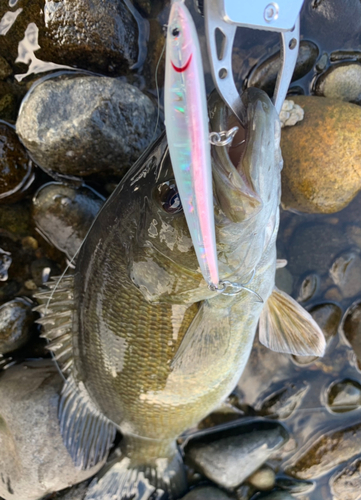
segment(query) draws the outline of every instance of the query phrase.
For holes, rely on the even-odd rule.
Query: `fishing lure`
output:
[[[201,54],[197,33],[192,17],[184,3],[184,0],[173,0],[169,18],[166,51],[165,86],[165,123],[170,155],[181,202],[202,274],[211,289],[219,289],[219,279],[214,219],[211,162],[206,95]]]

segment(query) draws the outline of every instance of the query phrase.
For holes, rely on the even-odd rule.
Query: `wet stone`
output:
[[[293,286],[293,277],[289,270],[288,271],[287,267],[283,267],[276,270],[276,275],[275,282],[277,287],[285,292],[289,294],[292,294]]]
[[[332,339],[337,333],[339,324],[341,320],[342,316],[342,311],[340,307],[335,304],[331,303],[323,303],[315,306],[309,311],[311,315],[316,322],[320,327],[325,336],[326,342],[326,347]],[[313,362],[318,358],[314,356],[293,356],[297,363],[301,365],[305,365]]]
[[[0,353],[3,354],[13,351],[22,347],[31,339],[33,331],[32,328],[37,315],[32,310],[34,303],[27,299],[19,297],[0,306]]]
[[[31,275],[36,287],[40,287],[48,282],[50,278],[56,276],[60,276],[61,270],[57,264],[53,261],[47,258],[43,257],[33,261],[30,268],[31,272]]]
[[[328,65],[329,61],[329,57],[327,53],[324,53],[320,58],[317,63],[315,67],[317,71],[321,72],[325,70]]]
[[[11,253],[0,248],[0,281],[7,281],[8,277],[8,270],[12,262]]]
[[[301,25],[307,32],[309,37],[318,41],[322,47],[327,46],[328,50],[335,50],[340,48],[340,46],[352,47],[353,43],[357,48],[359,45],[359,35],[361,28],[361,5],[359,0],[314,0],[316,1],[305,2],[301,17]]]
[[[7,62],[5,58],[0,56],[0,80],[4,80],[12,74],[12,69],[8,62]]]
[[[24,101],[16,125],[18,135],[38,165],[51,175],[84,176],[99,172],[109,172],[121,175],[135,162],[154,137],[157,114],[156,108],[150,99],[135,87],[119,80],[106,77],[76,75],[78,76],[63,76],[46,80],[31,89]]]
[[[278,388],[269,387],[268,394],[265,398],[262,394],[256,404],[256,409],[260,411],[260,415],[270,418],[285,419],[289,418],[300,405],[309,390],[309,385],[302,381],[291,382],[283,381],[280,383],[278,382],[274,385]]]
[[[258,66],[254,68],[248,78],[247,87],[259,87],[271,96],[273,95],[277,77],[281,69],[282,60],[281,62],[280,52],[278,52],[272,56]],[[292,79],[292,81],[298,80],[307,74],[312,68],[318,56],[319,51],[317,46],[312,41],[302,40],[300,44],[298,56],[294,73]]]
[[[208,432],[203,435],[191,439],[185,448],[186,461],[195,469],[219,485],[228,489],[235,488],[267,461],[273,452],[281,447],[288,439],[288,433],[282,425],[276,423],[264,421],[256,421],[249,423],[241,423],[226,430],[219,430],[215,432]]]
[[[204,487],[196,488],[192,490],[183,497],[182,496],[182,500],[206,500],[204,499],[211,500],[230,500],[230,497],[226,493],[222,491],[217,488],[209,486]]]
[[[342,248],[344,240],[344,235],[341,230],[328,224],[317,223],[315,224],[302,224],[295,230],[290,244],[288,260],[288,267],[293,276],[299,276],[306,275],[312,272],[320,275],[328,273],[333,261]]]
[[[1,402],[0,417],[1,422],[0,435],[0,467],[4,481],[0,481],[0,496],[7,500],[37,500],[49,494],[85,480],[93,475],[99,470],[103,462],[85,472],[75,468],[62,440],[57,416],[59,395],[63,382],[55,366],[51,360],[42,360],[11,367],[0,374],[0,398]]]
[[[360,133],[361,107],[338,100],[312,96],[292,96],[293,101],[304,109],[304,119],[292,127],[285,127],[282,132],[281,146],[284,163],[282,174],[282,204],[284,208],[307,213],[334,213],[345,207],[357,194],[360,190],[361,182],[361,138]]]
[[[345,63],[333,66],[321,76],[317,81],[315,91],[316,94],[322,96],[341,100],[357,104],[361,104],[361,64],[355,63]]]
[[[40,233],[55,246],[62,251],[71,259],[79,248],[87,233],[95,217],[104,203],[104,198],[86,185],[76,189],[64,184],[52,182],[41,187],[34,197],[33,202],[33,217],[37,228]]]
[[[84,500],[88,489],[89,481],[82,483],[64,491],[61,491],[56,494],[56,496],[52,496],[51,498],[64,500]],[[48,500],[47,498],[43,500]]]
[[[360,500],[361,496],[361,459],[357,459],[357,460],[348,465],[340,472],[336,474],[331,478],[330,482],[330,486],[333,496],[332,500]]]
[[[350,225],[346,227],[346,232],[347,240],[353,243],[359,247],[361,250],[361,227],[357,225]]]
[[[243,484],[237,489],[235,493],[236,497],[237,500],[250,500],[255,490],[253,486],[249,485],[251,484]]]
[[[290,478],[283,476],[276,478],[276,485],[281,489],[286,490],[296,495],[300,494],[307,493],[313,490],[315,486],[315,483],[311,481],[297,480],[293,478]]]
[[[359,253],[350,251],[352,252],[345,252],[336,259],[332,265],[330,271],[330,275],[334,282],[338,286],[344,298],[349,298],[358,294],[361,290],[361,257]]]
[[[328,391],[328,405],[332,412],[341,413],[351,411],[358,408],[361,404],[361,384],[353,380],[348,379],[332,384]]]
[[[354,302],[346,312],[342,321],[341,329],[345,337],[350,344],[356,356],[357,361],[359,369],[361,369],[361,302]]]
[[[250,484],[260,491],[267,491],[273,489],[275,482],[276,475],[272,468],[268,466],[264,466],[258,470],[251,475],[247,480]]]
[[[124,2],[113,0],[102,1],[96,0],[62,0],[55,2],[51,0],[45,0],[44,13],[45,32],[40,34],[39,44],[42,49],[37,53],[41,59],[63,64],[101,72],[121,74],[130,66],[134,65],[137,61],[138,55],[138,29],[136,21]]]
[[[256,498],[260,500],[296,500],[296,497],[295,497],[288,492],[284,491],[276,491],[269,493],[252,498],[252,500],[256,500]]]
[[[17,201],[24,195],[34,180],[33,165],[26,151],[20,142],[13,127],[4,122],[0,122],[0,203],[7,203]]]
[[[311,273],[311,274],[305,277],[302,281],[297,299],[297,301],[301,302],[305,302],[311,299],[316,293],[318,289],[319,285],[319,278],[317,274],[313,273]]]
[[[342,463],[350,459],[360,453],[361,443],[361,424],[360,424],[325,434],[318,439],[297,461],[294,465],[285,470],[285,473],[300,479],[314,479],[324,475],[331,471]]]

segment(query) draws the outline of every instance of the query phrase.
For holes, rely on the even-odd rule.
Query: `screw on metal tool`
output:
[[[225,102],[243,124],[245,119],[244,107],[234,81],[232,67],[232,53],[235,34],[238,26],[280,32],[282,39],[281,51],[282,67],[278,76],[273,100],[278,113],[279,113],[288,90],[296,63],[299,45],[299,14],[304,0],[280,0],[271,3],[264,0],[219,0],[204,0],[201,7],[204,11],[208,50],[213,79],[218,91]]]

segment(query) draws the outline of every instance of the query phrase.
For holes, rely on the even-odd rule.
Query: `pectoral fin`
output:
[[[259,338],[260,342],[272,350],[301,356],[323,356],[326,344],[324,336],[321,330],[310,314],[288,295],[284,292],[275,288],[264,306],[261,316],[259,326]]]
[[[228,309],[218,309],[210,307],[208,301],[204,301],[193,321],[189,327],[179,347],[171,364],[171,368],[175,371],[182,371],[185,373],[193,373],[194,370],[205,370],[210,369],[214,370],[216,365],[222,362],[229,349],[230,327],[231,329]]]

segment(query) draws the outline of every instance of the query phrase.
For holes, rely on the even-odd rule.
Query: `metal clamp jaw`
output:
[[[277,2],[270,2],[266,0],[204,0],[204,12],[206,29],[208,52],[211,65],[213,79],[218,91],[223,99],[240,121],[244,124],[244,112],[243,105],[233,79],[232,64],[232,56],[234,37],[238,26],[280,32],[282,39],[281,53],[282,61],[282,69],[278,76],[273,100],[278,114],[281,109],[289,87],[297,59],[299,44],[299,14],[304,0],[277,0]]]

